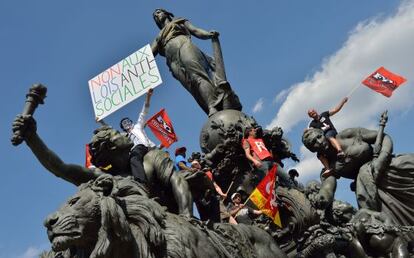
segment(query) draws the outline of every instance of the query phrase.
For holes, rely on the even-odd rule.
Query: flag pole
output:
[[[244,203],[245,206],[250,199],[251,195],[251,194],[249,196]]]
[[[250,196],[249,194],[249,196],[243,204],[243,208],[245,206],[250,199],[251,194]],[[237,212],[234,216],[236,216],[239,212],[241,209],[238,211]]]
[[[349,98],[356,90],[357,89],[362,85],[360,84],[356,86],[347,94],[347,96],[345,97]]]
[[[234,181],[233,179],[230,185],[225,193],[226,197],[229,192],[234,183]]]

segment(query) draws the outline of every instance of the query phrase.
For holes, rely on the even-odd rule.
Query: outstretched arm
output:
[[[153,93],[153,89],[151,87],[147,93],[145,102],[141,112],[140,112],[137,123],[139,125],[143,128],[143,127],[145,123],[145,117],[148,113],[148,109],[149,111],[151,97]]]
[[[253,214],[258,215],[264,214],[263,213],[263,211],[261,210],[253,210]]]
[[[153,92],[153,88],[149,89],[147,93],[145,102],[145,106],[149,108],[150,104],[150,102]]]
[[[342,99],[340,103],[334,108],[330,110],[329,111],[329,115],[331,116],[335,114],[341,110],[344,105],[348,100],[348,97],[344,97],[346,98]]]
[[[190,33],[196,37],[200,39],[210,39],[214,37],[218,37],[219,35],[220,34],[216,31],[207,31],[197,27],[193,25],[188,21],[186,21],[185,24]]]
[[[213,181],[213,184],[216,191],[221,197],[226,198],[227,196],[227,194],[223,192],[221,188],[217,183]]]
[[[36,124],[34,119],[30,116],[23,116],[19,115],[13,123],[13,131],[19,130],[23,133],[25,141],[42,165],[54,175],[76,185],[79,185],[97,177],[102,173],[98,170],[90,169],[74,164],[66,164],[52,151],[43,142],[36,132]]]

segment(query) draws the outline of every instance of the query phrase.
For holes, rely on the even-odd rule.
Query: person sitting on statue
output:
[[[414,154],[393,155],[393,144],[390,136],[382,132],[386,122],[387,118],[383,113],[380,123],[380,129],[379,131],[362,128],[349,128],[339,132],[336,138],[342,147],[346,157],[343,161],[333,158],[329,160],[331,167],[335,168],[335,175],[331,175],[323,178],[322,186],[316,199],[318,207],[327,207],[333,200],[336,188],[337,180],[340,176],[350,179],[355,180],[356,185],[355,193],[359,208],[366,208],[374,211],[383,212],[391,217],[394,224],[405,225],[414,225],[414,216],[408,215],[414,213]],[[307,148],[312,152],[319,152],[329,156],[335,156],[335,151],[330,145],[322,130],[318,129],[309,129],[303,133],[302,141]],[[414,233],[410,233],[409,239],[414,240]]]
[[[120,124],[121,129],[126,132],[129,139],[133,142],[133,146],[130,152],[130,160],[131,172],[134,178],[139,181],[145,183],[147,180],[145,175],[145,171],[143,165],[143,159],[148,150],[155,147],[155,144],[150,140],[145,132],[144,128],[145,124],[145,117],[148,113],[151,97],[153,93],[153,89],[150,89],[147,93],[144,105],[136,123],[134,124],[132,120],[128,117],[121,119]]]
[[[179,171],[184,170],[193,172],[197,170],[196,169],[191,167],[191,164],[188,163],[186,159],[186,151],[187,151],[186,147],[180,147],[175,150],[175,167],[177,171]]]
[[[204,171],[204,170],[198,160],[193,160],[191,163],[191,167],[195,172],[203,175],[203,178],[207,178],[208,183],[206,181],[198,183],[198,194],[193,194],[199,198],[195,198],[195,202],[200,215],[200,219],[205,221],[209,220],[213,222],[220,222],[222,218],[222,203],[220,197],[224,198],[228,197],[216,183],[213,179],[212,173],[209,171]]]
[[[211,180],[213,184],[217,194],[222,198],[224,199],[227,198],[227,194],[223,192],[223,191],[221,188],[214,180],[212,172],[210,170],[206,170],[205,173],[207,177]],[[203,170],[201,165],[200,164],[198,160],[193,160],[191,163],[191,168],[195,169],[197,171]]]
[[[13,132],[21,132],[24,140],[42,165],[53,174],[77,186],[81,184],[97,178],[104,173],[108,173],[112,175],[127,176],[131,176],[130,155],[130,151],[133,144],[131,140],[126,136],[108,126],[103,126],[95,130],[89,146],[92,164],[97,168],[87,168],[83,166],[74,164],[68,164],[62,161],[53,151],[49,149],[36,132],[37,131],[36,122],[31,115],[18,115],[13,124]],[[192,196],[187,181],[176,173],[174,173],[174,162],[168,158],[162,150],[156,149],[152,149],[145,155],[143,164],[148,182],[147,186],[151,187],[155,185],[171,191],[178,209],[178,213],[188,217],[192,217]],[[111,167],[107,170],[103,171],[99,167]]]
[[[160,30],[158,35],[151,45],[152,51],[155,57],[158,53],[165,57],[168,66],[172,74],[195,99],[204,112],[210,116],[216,112],[221,110],[219,107],[224,97],[224,94],[218,94],[217,87],[213,81],[217,78],[213,78],[215,64],[212,58],[203,53],[197,46],[192,43],[191,35],[201,39],[208,39],[217,38],[220,34],[216,31],[206,31],[196,27],[190,23],[187,19],[181,18],[174,18],[173,14],[163,9],[156,9],[153,14],[154,20]],[[242,108],[235,105],[233,109]],[[237,96],[236,98],[239,105]]]
[[[227,222],[231,224],[238,224],[234,217],[230,215],[224,203],[227,197],[227,193],[225,193],[219,185],[215,182],[213,174],[211,171],[211,169],[207,167],[207,168],[202,169],[200,163],[196,160],[195,159],[192,163],[192,167],[198,168],[204,170],[205,174],[211,181],[213,183],[216,194],[220,197],[219,204],[220,216],[220,220],[223,222]]]
[[[240,193],[237,192],[232,194],[231,199],[232,203],[229,203],[228,209],[231,216],[234,217],[238,224],[239,223],[250,225],[254,224],[253,223],[252,217],[260,215],[263,213],[261,210],[256,210],[249,207],[242,203],[242,198]]]
[[[317,128],[323,130],[325,136],[329,141],[334,148],[336,149],[338,158],[343,158],[345,154],[342,150],[341,146],[336,139],[337,132],[330,118],[332,116],[339,112],[348,100],[346,96],[336,107],[328,111],[323,112],[320,114],[314,109],[312,108],[308,110],[308,116],[313,119],[309,124],[308,128]],[[325,168],[324,177],[330,174],[334,171],[329,167],[329,163],[326,156],[318,154],[318,158]]]
[[[244,137],[242,141],[242,145],[245,152],[245,155],[248,160],[252,162],[258,174],[259,180],[262,180],[267,173],[272,167],[274,164],[273,157],[271,153],[267,148],[264,143],[262,139],[257,137],[256,128],[252,127],[247,127],[244,132]]]
[[[298,182],[295,178],[300,176],[297,170],[295,169],[291,169],[288,171],[290,187],[301,190],[304,190],[304,188],[302,184]]]

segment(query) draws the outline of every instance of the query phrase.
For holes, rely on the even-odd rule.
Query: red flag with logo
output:
[[[407,80],[403,77],[393,73],[387,70],[383,67],[381,67],[365,79],[362,83],[377,92],[387,97],[390,97],[395,89],[400,86],[400,85],[406,81]]]
[[[146,123],[151,130],[154,134],[161,142],[162,145],[167,148],[172,144],[178,140],[178,139],[174,131],[171,121],[166,112],[165,109],[163,109],[149,119]]]
[[[277,196],[276,193],[275,184],[277,173],[277,165],[274,165],[268,172],[266,176],[262,180],[251,194],[249,198],[262,212],[272,219],[274,223],[280,227],[282,227],[278,207],[276,201]]]

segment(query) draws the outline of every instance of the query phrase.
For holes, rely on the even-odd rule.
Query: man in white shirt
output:
[[[145,102],[141,112],[135,125],[130,118],[123,118],[120,122],[120,127],[126,132],[128,136],[134,144],[131,149],[130,156],[130,160],[131,172],[135,179],[146,184],[147,180],[143,164],[143,158],[148,151],[156,146],[148,137],[145,132],[144,128],[145,122],[145,116],[147,115],[150,104],[150,100],[153,93],[153,89],[150,89],[147,93]]]

